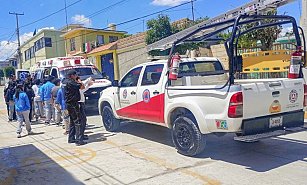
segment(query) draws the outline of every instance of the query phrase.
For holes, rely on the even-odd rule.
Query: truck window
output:
[[[122,80],[120,86],[123,87],[128,87],[137,86],[138,81],[142,68],[143,67],[140,67],[133,69],[128,73],[126,75]]]
[[[199,75],[201,76],[210,75],[214,75],[223,74],[223,68],[219,61],[196,61],[194,62],[185,62],[180,64],[179,69],[179,76],[195,76]]]
[[[146,67],[144,72],[141,85],[143,86],[144,85],[152,85],[157,84],[160,80],[161,74],[163,70],[164,65],[162,64],[157,64],[159,65],[154,65],[148,66]]]

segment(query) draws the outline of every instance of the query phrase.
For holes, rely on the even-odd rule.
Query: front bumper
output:
[[[300,127],[304,125],[304,110],[299,110],[301,111],[297,111],[285,113],[270,115],[271,116],[258,117],[256,118],[243,120],[241,128],[242,132],[242,136],[253,135],[266,133],[271,132],[278,130],[284,130],[288,128]],[[275,127],[270,128],[270,120],[271,118],[275,118],[277,117],[282,117],[282,125]]]

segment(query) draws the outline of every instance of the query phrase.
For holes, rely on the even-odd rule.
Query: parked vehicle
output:
[[[24,81],[27,77],[28,76],[32,75],[31,74],[29,70],[21,69],[16,69],[15,74],[17,80]]]
[[[62,79],[66,77],[66,73],[71,69],[76,70],[81,80],[84,80],[91,77],[95,80],[94,84],[85,92],[87,110],[91,109],[97,110],[97,104],[99,97],[100,92],[107,87],[112,85],[111,83],[103,73],[102,73],[93,65],[86,59],[80,56],[75,56],[73,57],[62,57],[52,58],[40,61],[36,65],[33,69],[34,75],[34,79],[42,79],[50,75],[54,76],[54,77]]]
[[[205,149],[206,135],[211,133],[215,134],[236,133],[235,141],[253,142],[261,139],[285,134],[289,131],[301,130],[304,123],[304,108],[307,102],[307,87],[303,78],[302,69],[302,57],[301,42],[295,20],[294,18],[287,16],[240,15],[238,18],[224,22],[219,22],[196,28],[182,37],[176,37],[172,45],[170,59],[145,63],[132,68],[117,84],[102,91],[99,101],[99,108],[105,128],[109,131],[114,131],[119,128],[121,120],[125,119],[139,121],[163,126],[171,129],[173,142],[179,153],[189,156],[197,155]],[[236,49],[240,35],[256,29],[284,23],[293,23],[295,37],[297,38],[297,50],[292,54],[291,59],[288,78],[268,79],[235,79],[242,70],[242,57],[237,54]],[[195,41],[200,42],[208,39],[226,29],[232,27],[232,36],[225,43],[229,59],[229,70],[226,71],[220,61],[216,58],[201,57],[197,58],[182,58],[176,54],[172,54],[178,44]],[[260,21],[267,18],[281,20],[274,23],[262,24],[246,30],[240,31],[242,25],[255,21]],[[171,40],[166,37],[166,41]]]

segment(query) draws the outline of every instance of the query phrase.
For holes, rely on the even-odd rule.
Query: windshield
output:
[[[188,62],[180,63],[179,70],[179,77],[186,76],[200,76],[213,75],[217,75],[224,74],[225,72],[220,62],[218,61],[196,61],[194,62]]]
[[[60,77],[62,78],[66,77],[67,73],[70,69],[73,69],[77,71],[77,73],[81,80],[84,80],[90,77],[93,77],[95,79],[101,79],[106,78],[103,72],[102,74],[98,69],[93,66],[76,66],[74,67],[70,67],[61,69],[60,72]]]

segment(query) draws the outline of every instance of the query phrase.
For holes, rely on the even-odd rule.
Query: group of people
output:
[[[85,140],[89,138],[84,133],[87,121],[85,113],[85,99],[84,92],[93,84],[94,79],[90,77],[83,83],[78,76],[76,71],[72,69],[67,72],[67,76],[61,81],[60,79],[49,76],[43,80],[37,79],[33,81],[29,75],[24,81],[16,80],[15,74],[11,76],[4,90],[4,96],[8,112],[8,122],[18,121],[17,132],[17,137],[21,138],[22,128],[25,122],[26,129],[29,135],[33,134],[30,122],[44,120],[45,125],[50,125],[52,121],[59,127],[63,121],[62,127],[65,129],[64,135],[68,135],[68,143],[75,143],[77,146],[86,144]]]

